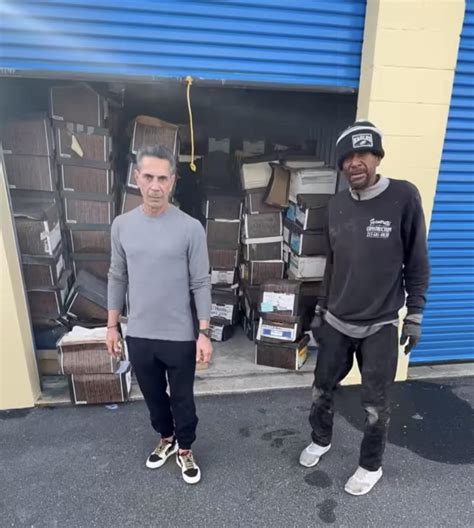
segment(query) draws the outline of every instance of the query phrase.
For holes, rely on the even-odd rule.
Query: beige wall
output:
[[[386,154],[381,166],[381,173],[388,177],[409,180],[417,186],[421,193],[427,224],[430,222],[446,128],[465,6],[463,0],[368,0],[364,38],[357,117],[369,119],[381,129],[384,135],[383,143]],[[406,379],[408,364],[407,359],[401,351],[397,379]],[[359,381],[359,374],[354,368],[345,382],[350,383]]]
[[[40,393],[40,389],[28,314],[12,221],[5,182],[3,164],[0,159],[0,271],[0,333],[1,337],[0,348],[0,410],[19,408],[32,407]]]

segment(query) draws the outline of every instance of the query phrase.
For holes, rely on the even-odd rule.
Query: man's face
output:
[[[175,180],[175,175],[171,173],[170,163],[166,160],[150,156],[144,156],[141,161],[135,172],[135,179],[143,197],[145,206],[153,210],[161,209],[169,200],[169,196],[172,190]]]
[[[359,153],[354,153],[344,159],[342,168],[345,176],[347,178],[352,189],[358,190],[362,190],[376,183],[376,170],[380,163],[381,159],[377,156],[370,152],[361,152]]]

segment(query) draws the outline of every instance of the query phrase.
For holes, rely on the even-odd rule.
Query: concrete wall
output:
[[[388,177],[409,180],[417,186],[422,197],[427,226],[430,222],[444,141],[465,7],[464,0],[368,0],[366,16],[357,117],[371,120],[383,131],[385,155],[379,172]],[[401,351],[397,379],[406,379],[408,364],[407,358]],[[357,382],[359,378],[357,370],[353,369],[345,383]]]
[[[40,393],[40,388],[26,302],[17,250],[13,224],[11,216],[7,190],[5,182],[3,160],[0,159],[0,270],[0,333],[1,337],[0,350],[0,410],[19,408],[32,407]]]

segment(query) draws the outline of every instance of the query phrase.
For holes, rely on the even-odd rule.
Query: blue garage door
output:
[[[450,110],[429,238],[429,246],[432,268],[432,276],[424,325],[424,333],[422,342],[412,355],[412,362],[430,362],[474,359],[474,1],[468,1],[460,45]]]
[[[4,75],[32,76],[75,74],[85,79],[94,76],[143,78],[148,80],[158,78],[182,78],[188,75],[210,81],[285,84],[325,88],[358,89],[366,2],[361,0],[320,1],[254,0],[177,1],[135,0],[47,0],[43,1],[5,0],[0,3],[1,18],[0,73]]]

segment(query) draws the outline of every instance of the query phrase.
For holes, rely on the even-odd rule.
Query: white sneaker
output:
[[[324,447],[319,445],[313,442],[307,446],[301,453],[299,461],[302,466],[307,467],[313,467],[317,465],[319,461],[321,456],[328,452],[331,447],[331,443],[330,445]]]
[[[357,496],[364,495],[370,492],[377,482],[379,481],[383,474],[382,467],[381,467],[376,471],[369,471],[359,466],[356,471],[348,480],[344,488],[347,493]]]
[[[195,484],[199,482],[201,478],[201,474],[200,469],[194,459],[192,451],[188,450],[185,454],[180,455],[179,452],[176,455],[176,460],[177,464],[181,469],[183,478],[186,483],[191,484]]]
[[[146,461],[146,466],[150,469],[156,469],[161,467],[165,464],[169,457],[178,451],[178,444],[175,438],[172,442],[168,442],[161,438],[160,442],[153,452],[149,456]]]

